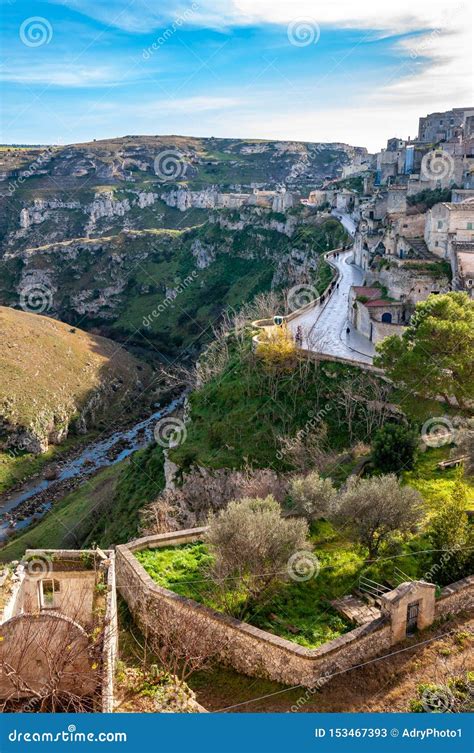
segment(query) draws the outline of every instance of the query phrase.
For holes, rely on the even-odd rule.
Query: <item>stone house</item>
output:
[[[335,207],[338,211],[345,212],[352,212],[358,205],[358,194],[351,190],[346,188],[342,188],[336,192],[335,199]]]
[[[70,710],[112,711],[113,677],[117,638],[114,553],[97,550],[27,550],[25,557],[14,572],[6,568],[0,583],[0,603],[3,607],[0,613],[0,670],[9,669],[0,673],[0,701],[8,700],[12,710],[22,710],[24,704],[31,705],[31,710],[62,710],[47,705],[61,701]],[[46,703],[45,709],[38,707]]]
[[[401,185],[393,184],[388,187],[387,192],[387,206],[386,211],[388,215],[391,215],[401,213],[405,213],[407,209],[407,189],[406,185]]]
[[[454,272],[453,276],[456,283],[456,288],[460,290],[468,292],[471,298],[474,298],[474,242],[453,242],[453,254]]]
[[[453,261],[453,242],[474,243],[474,199],[468,199],[460,203],[443,202],[435,205],[428,211],[425,226],[424,238],[429,251],[438,257]]]
[[[354,328],[375,344],[390,334],[401,334],[409,319],[407,308],[403,303],[385,298],[380,287],[358,286],[351,286],[348,302],[348,318]]]
[[[464,127],[470,116],[474,115],[474,108],[454,108],[448,111],[431,113],[424,117],[419,117],[419,127],[417,140],[421,143],[436,143],[444,141],[449,141],[462,135]]]

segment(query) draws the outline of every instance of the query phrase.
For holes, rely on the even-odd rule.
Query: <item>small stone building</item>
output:
[[[381,596],[381,612],[390,619],[391,637],[391,643],[394,644],[403,640],[417,630],[421,630],[431,625],[435,617],[435,594],[436,588],[434,584],[422,581],[404,582],[395,589]]]
[[[7,710],[56,711],[112,711],[112,685],[117,636],[114,553],[97,550],[27,550],[24,560],[13,570],[7,567],[0,580],[0,703],[7,703]]]

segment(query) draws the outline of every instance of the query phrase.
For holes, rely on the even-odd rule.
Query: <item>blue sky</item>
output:
[[[434,110],[472,104],[472,73],[469,69],[470,21],[469,3],[446,8],[443,3],[399,0],[394,9],[379,2],[332,1],[324,5],[314,0],[252,0],[65,0],[43,1],[7,0],[2,5],[3,24],[2,97],[4,103],[1,141],[9,143],[67,143],[131,134],[163,134],[347,142],[378,150],[388,137],[415,135],[418,116]]]

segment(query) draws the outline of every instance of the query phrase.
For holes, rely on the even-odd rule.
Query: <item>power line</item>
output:
[[[436,640],[440,640],[455,633],[456,629],[453,628],[452,630],[417,643],[382,656],[367,661],[342,670],[337,671],[329,675],[323,675],[324,681],[329,680],[334,677],[359,668],[387,659],[391,657],[430,643]],[[294,690],[306,687],[299,684],[275,692],[219,709],[212,713],[223,713],[235,708],[262,700]]]
[[[388,561],[395,559],[420,555],[431,553],[445,553],[474,550],[474,545],[467,547],[456,547],[456,549],[429,549],[421,550],[384,557],[377,558],[367,563],[366,567],[369,568],[374,564],[379,562]],[[198,583],[217,582],[213,576],[208,576],[204,578],[182,581],[184,580],[174,579],[167,581],[169,584],[188,585],[194,585]],[[263,578],[272,575],[289,574],[289,569],[274,571],[259,573],[249,573],[250,577],[255,578]],[[240,580],[244,575],[238,575],[236,576],[225,576],[217,579],[220,581],[233,580]],[[334,569],[336,565],[327,564],[319,567],[319,572],[322,570]],[[302,550],[303,555],[305,553],[317,559],[317,554],[310,550]]]

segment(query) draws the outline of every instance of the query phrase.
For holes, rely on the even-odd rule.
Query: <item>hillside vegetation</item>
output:
[[[41,244],[33,253],[19,251],[17,256],[0,263],[8,278],[4,288],[0,285],[0,302],[13,306],[18,306],[18,290],[33,288],[44,292],[48,314],[83,328],[98,330],[104,335],[123,342],[141,354],[146,351],[147,358],[161,361],[181,355],[194,356],[212,337],[212,327],[225,309],[239,307],[259,293],[307,281],[325,287],[330,276],[330,269],[319,261],[322,253],[346,241],[346,233],[338,221],[332,218],[282,219],[267,211],[237,214],[229,213],[186,231],[152,229],[147,231],[125,232],[105,237]]]

